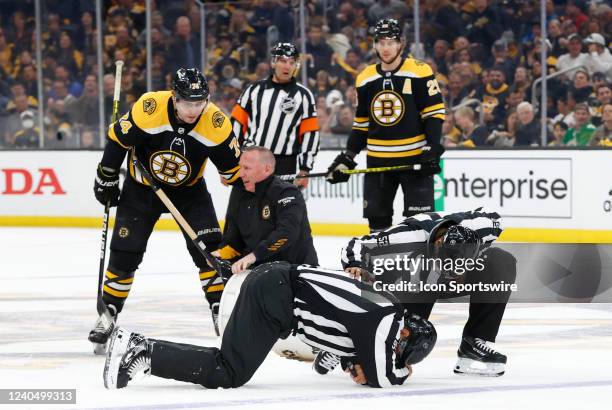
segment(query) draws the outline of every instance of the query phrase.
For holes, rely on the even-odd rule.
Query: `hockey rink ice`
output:
[[[77,405],[0,405],[0,408],[157,409],[243,408],[254,409],[368,409],[513,409],[608,409],[612,400],[612,304],[515,304],[508,307],[495,348],[508,356],[506,375],[496,378],[459,376],[452,373],[463,324],[467,316],[467,304],[438,303],[431,318],[438,331],[438,342],[432,354],[414,368],[414,373],[405,385],[389,389],[377,389],[355,385],[339,368],[325,377],[314,373],[309,363],[288,360],[271,353],[252,380],[242,388],[210,390],[194,385],[151,377],[131,384],[124,390],[108,391],[103,387],[102,374],[105,358],[93,355],[87,336],[97,317],[95,305],[100,241],[100,229],[2,228],[0,233],[0,388],[76,389]],[[150,337],[203,345],[218,345],[197,274],[179,232],[156,232],[152,236],[123,313],[119,316],[119,325]],[[322,267],[339,268],[339,250],[348,238],[316,237],[315,242]]]

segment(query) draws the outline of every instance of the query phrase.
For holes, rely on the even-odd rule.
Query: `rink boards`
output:
[[[440,211],[462,211],[482,206],[495,210],[503,216],[506,229],[502,239],[508,241],[571,242],[599,242],[612,243],[612,164],[610,150],[500,150],[472,151],[446,151],[443,163],[443,172],[435,177],[436,197],[436,209]],[[0,155],[0,226],[81,226],[94,227],[100,225],[102,208],[94,199],[92,189],[96,165],[101,157],[101,151],[2,151]],[[312,179],[304,193],[313,230],[317,234],[354,235],[366,232],[365,221],[362,217],[363,197],[363,175],[356,175],[344,184],[330,185],[322,178]],[[205,176],[219,219],[223,219],[231,189],[222,186],[213,164],[209,162]],[[320,151],[314,171],[324,171],[339,151]],[[402,193],[395,198],[395,222],[401,219]],[[176,229],[176,225],[170,220],[160,222],[158,229]],[[358,168],[365,168],[365,155],[358,157]]]

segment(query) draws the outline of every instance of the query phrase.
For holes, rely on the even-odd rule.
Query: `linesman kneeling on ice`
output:
[[[299,189],[294,185],[275,176],[275,157],[269,149],[258,146],[251,146],[244,149],[240,158],[242,184],[237,184],[231,195],[227,212],[222,244],[213,255],[226,260],[237,260],[232,267],[233,273],[238,273],[248,268],[265,262],[282,261],[298,264],[318,265],[317,255],[314,246],[305,202]]]
[[[420,361],[430,353],[436,341],[436,331],[430,322],[417,316],[405,316],[402,306],[392,294],[380,292],[376,294],[370,285],[348,277],[346,273],[301,265],[291,265],[285,262],[270,262],[254,268],[244,281],[233,311],[224,332],[220,349],[152,339],[118,328],[112,334],[104,370],[104,383],[107,388],[122,388],[141,373],[198,384],[208,388],[239,387],[249,381],[279,338],[285,338],[294,330],[302,341],[312,346],[340,356],[342,365],[356,383],[377,387],[382,387],[402,384],[412,373],[411,365]]]

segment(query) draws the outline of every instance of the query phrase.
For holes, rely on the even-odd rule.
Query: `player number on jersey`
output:
[[[238,141],[236,137],[233,137],[229,144],[229,147],[233,149],[234,149],[234,153],[236,158],[238,158],[239,157],[241,152],[240,147]]]
[[[129,129],[132,127],[132,123],[130,121],[126,120],[121,120],[120,123],[121,130],[124,135],[128,133]]]
[[[440,91],[440,90],[438,82],[436,79],[432,79],[434,80],[430,80],[427,82],[428,92],[429,96],[433,96],[441,92]]]

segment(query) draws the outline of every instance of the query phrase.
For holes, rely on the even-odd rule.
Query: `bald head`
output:
[[[257,146],[246,147],[243,152],[240,158],[240,173],[246,190],[250,192],[255,192],[255,184],[256,184],[264,180],[274,173],[275,167],[275,160],[274,156],[270,150],[266,148]]]

